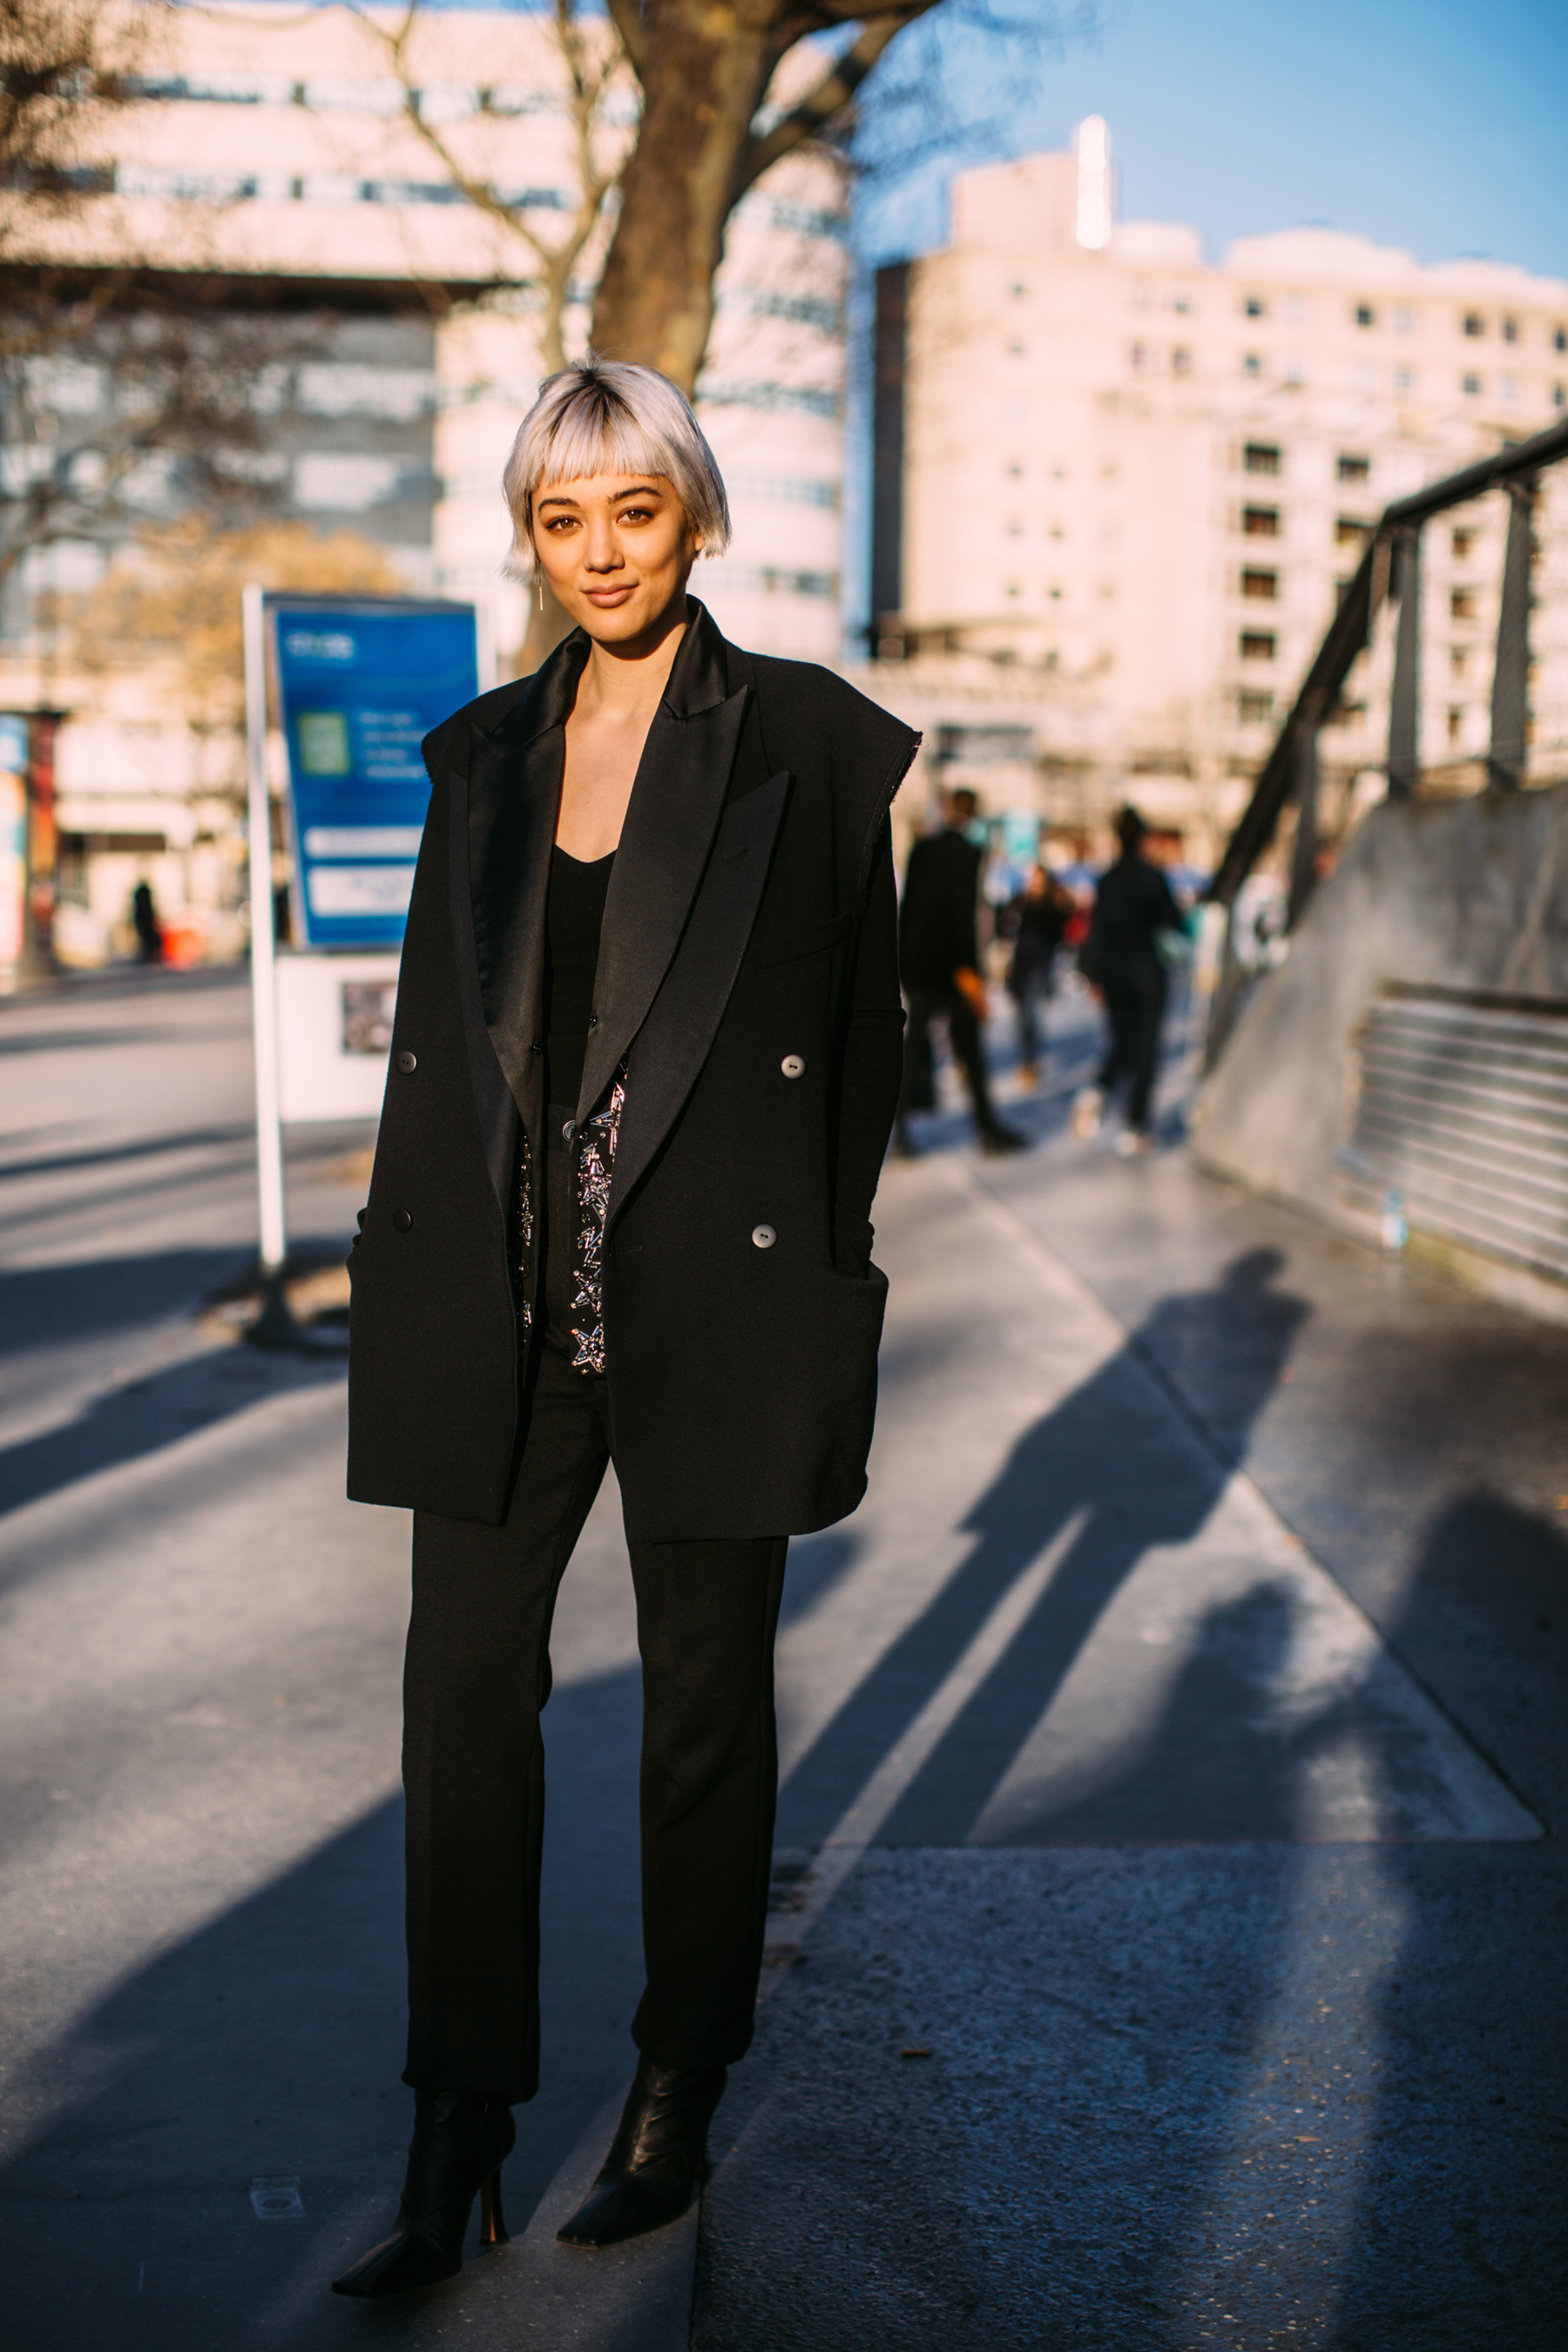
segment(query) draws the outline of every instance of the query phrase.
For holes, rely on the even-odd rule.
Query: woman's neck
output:
[[[659,703],[688,625],[684,595],[675,602],[658,625],[627,646],[606,646],[595,639],[578,685],[574,715],[614,726],[642,723],[645,730]]]

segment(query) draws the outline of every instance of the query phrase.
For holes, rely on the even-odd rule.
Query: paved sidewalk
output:
[[[20,1349],[0,1443],[0,1581],[5,1597],[0,1942],[9,1981],[0,2156],[8,2338],[27,2352],[322,2352],[359,2345],[595,2352],[1027,2352],[1307,2345],[1347,2352],[1556,2352],[1564,2293],[1562,1955],[1568,1546],[1557,1506],[1568,1339],[1205,1182],[1176,1154],[1130,1166],[1061,1141],[1059,1095],[1022,1108],[1038,1148],[1002,1166],[953,1149],[886,1174],[878,1252],[894,1277],[871,1495],[853,1521],[794,1547],[779,1656],[784,1769],[775,1917],[757,2044],[721,2110],[701,2220],[599,2262],[555,2247],[552,2223],[597,2159],[630,2064],[626,2027],[637,1986],[635,1634],[614,1492],[603,1496],[563,1591],[549,1718],[545,2082],[506,2172],[512,2245],[470,2263],[459,2286],[396,2309],[344,2305],[323,2284],[389,2217],[402,2168],[396,1672],[405,1605],[406,1521],[342,1502],[342,1372],[164,1335],[177,1358],[137,1420],[141,1328],[126,1316],[126,1380],[36,1412]],[[68,1245],[98,1321],[114,1252],[87,1223]],[[31,1225],[28,1277],[47,1315],[50,1245]]]
[[[1001,1171],[950,1158],[892,1171],[880,1200],[885,1254],[899,1281],[872,1496],[854,1523],[855,1569],[784,1645],[817,1703],[796,1713],[781,1832],[802,1846],[803,1885],[835,1871],[834,1837],[868,1840],[785,1978],[722,2118],[729,2152],[705,2202],[693,2345],[699,2352],[1090,2347],[1133,2352],[1210,2345],[1523,2351],[1560,2344],[1566,2237],[1559,2201],[1564,2042],[1558,1995],[1564,1880],[1556,1840],[1494,1761],[1507,1722],[1458,1719],[1228,1461],[1268,1414],[1342,1274],[1384,1301],[1368,1319],[1432,1354],[1504,1342],[1562,1398],[1568,1345],[1412,1268],[1386,1269],[1279,1212],[1229,1201],[1177,1160],[1130,1168],[1047,1144]],[[1307,1459],[1276,1426],[1268,1459],[1321,1507],[1355,1434]],[[1560,1663],[1511,1673],[1515,1720],[1562,1702]],[[1086,1263],[1142,1312],[1118,1328],[1065,1260]],[[868,1619],[883,1628],[874,1675],[843,1669],[827,1711],[827,1661],[854,1654]],[[1356,1496],[1372,1520],[1411,1501],[1412,1463],[1384,1460],[1388,1495]],[[1496,1625],[1468,1667],[1475,1690],[1506,1678]],[[1463,1425],[1468,1394],[1428,1373],[1426,1402]],[[1350,1374],[1338,1402],[1352,1424],[1371,1402]],[[1546,1461],[1519,1442],[1510,1468],[1539,1478]],[[1461,1507],[1424,1495],[1440,1528]],[[871,1792],[829,1821],[847,1785]]]

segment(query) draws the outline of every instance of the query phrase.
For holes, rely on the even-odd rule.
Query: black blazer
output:
[[[638,768],[609,888],[579,1116],[585,1118],[626,1074],[604,1245],[604,1329],[616,1467],[633,1539],[778,1536],[820,1528],[852,1510],[864,1492],[886,1280],[870,1263],[869,1209],[898,1097],[902,1025],[888,811],[920,738],[827,670],[738,652],[696,604]],[[519,1163],[542,1167],[543,907],[569,714],[589,641],[575,631],[535,676],[480,698],[436,730],[424,746],[434,784],[405,936],[391,1066],[367,1208],[352,1257],[349,1496],[493,1526],[504,1518],[514,1472],[528,1335],[520,1336],[517,1213]]]

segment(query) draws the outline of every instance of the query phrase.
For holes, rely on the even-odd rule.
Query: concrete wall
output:
[[[1385,983],[1396,980],[1568,998],[1568,784],[1467,799],[1384,802],[1352,836],[1335,873],[1316,893],[1285,963],[1262,983],[1199,1097],[1194,1138],[1200,1160],[1220,1172],[1361,1229],[1365,1221],[1350,1208],[1334,1157],[1352,1129],[1357,1024]]]

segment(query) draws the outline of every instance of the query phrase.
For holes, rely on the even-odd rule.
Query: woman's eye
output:
[[[634,508],[622,510],[618,520],[624,522],[632,521],[642,522],[650,519],[651,509]]]

